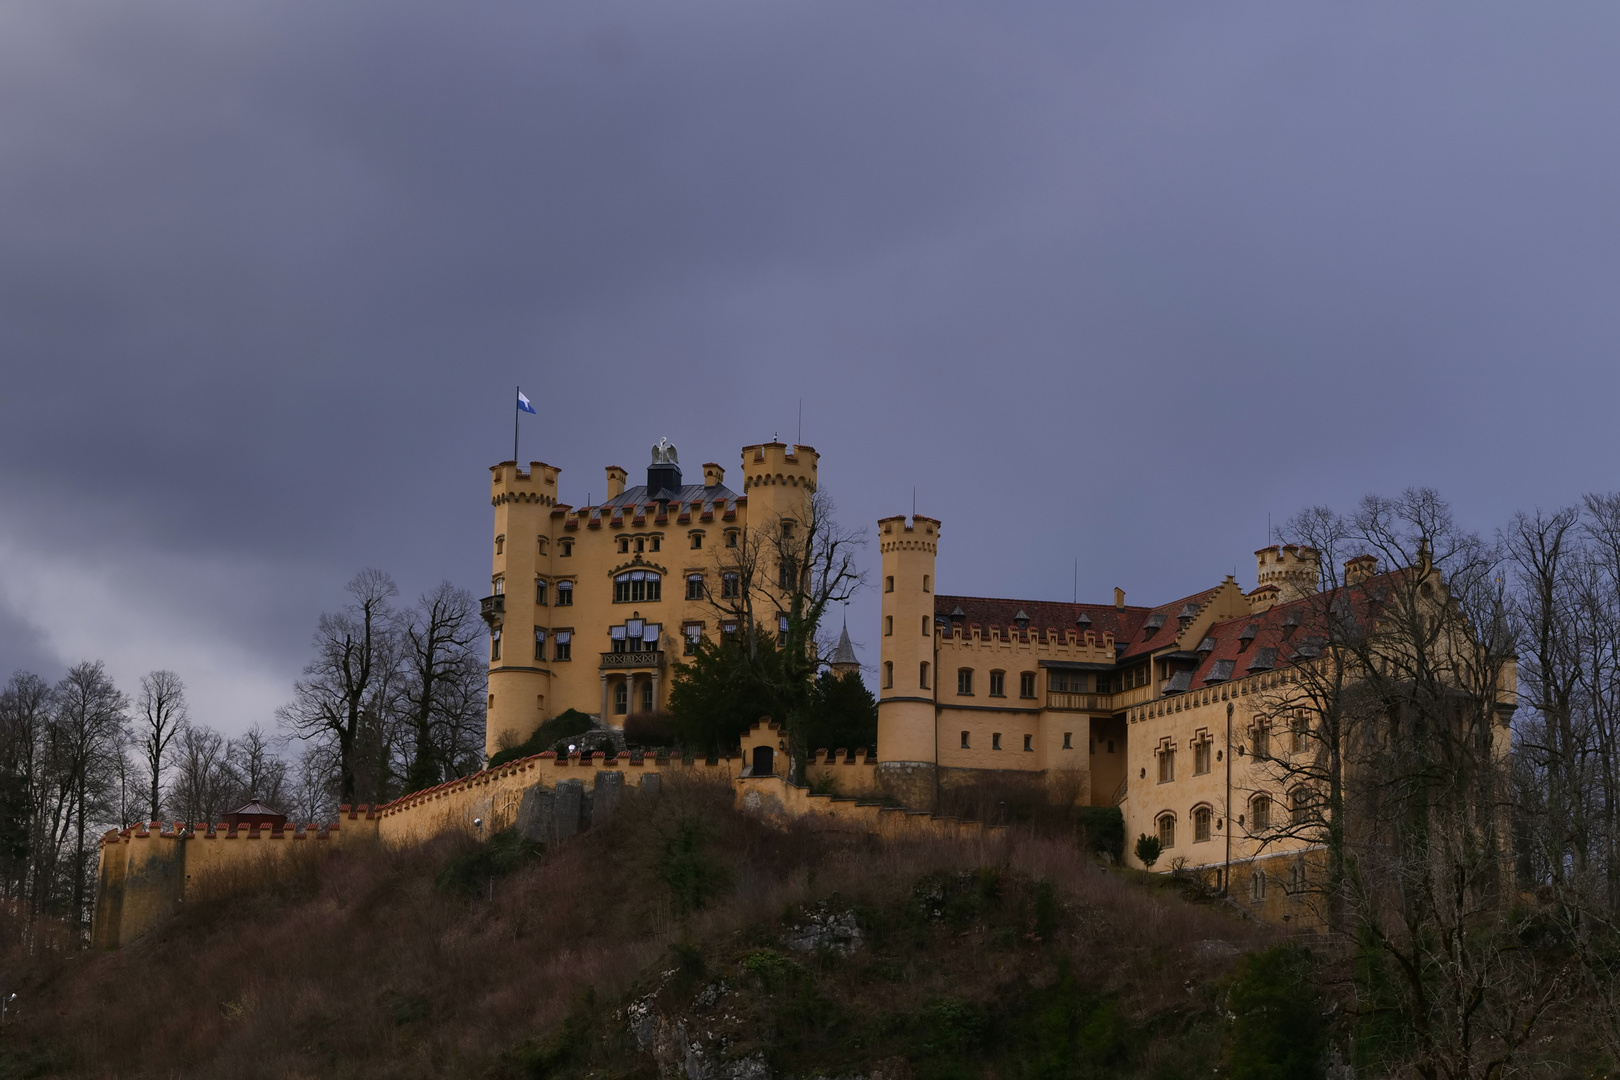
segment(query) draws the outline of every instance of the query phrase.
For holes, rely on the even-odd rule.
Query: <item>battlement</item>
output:
[[[941,524],[940,520],[914,514],[909,522],[904,515],[900,515],[879,519],[880,553],[905,550],[921,550],[937,555],[937,538]]]
[[[1015,633],[1005,636],[999,633],[984,634],[980,626],[953,624],[950,629],[939,634],[940,650],[966,654],[1015,655],[1113,665],[1116,660],[1114,638],[1111,632],[1097,633],[1088,629],[1082,634],[1072,628],[1064,630],[1032,628],[1021,634]]]
[[[543,462],[530,462],[527,472],[514,461],[507,461],[491,467],[491,503],[496,506],[512,502],[529,502],[552,506],[556,506],[557,486],[560,469]]]
[[[802,486],[814,491],[816,487],[819,454],[810,446],[795,446],[791,448],[780,441],[743,447],[742,455],[744,477],[743,490],[766,485]]]

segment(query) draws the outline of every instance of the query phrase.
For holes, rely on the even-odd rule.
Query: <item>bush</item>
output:
[[[1161,841],[1156,837],[1144,833],[1139,836],[1135,844],[1134,852],[1139,861],[1146,867],[1151,869],[1158,859],[1162,851]]]
[[[493,768],[510,761],[556,749],[556,745],[563,740],[580,736],[592,731],[594,726],[589,716],[571,708],[544,723],[523,743],[498,752],[490,757],[487,767]]]
[[[659,874],[670,890],[676,912],[683,916],[699,910],[728,882],[729,876],[725,867],[709,850],[717,830],[702,812],[688,811],[678,814],[660,833]]]
[[[1076,809],[1077,817],[1085,832],[1091,853],[1111,855],[1115,862],[1122,861],[1124,848],[1124,822],[1122,813],[1118,807],[1103,807],[1087,806]]]
[[[671,718],[665,712],[631,713],[625,720],[623,732],[627,746],[642,748],[666,748],[674,745],[675,733]]]
[[[481,895],[494,878],[507,874],[538,850],[538,846],[530,842],[515,828],[508,828],[493,835],[487,843],[479,844],[457,856],[438,873],[435,883],[439,890],[473,896]]]
[[[1313,1080],[1323,1075],[1325,1036],[1319,988],[1310,950],[1292,943],[1244,956],[1228,989],[1227,1010],[1234,1019],[1226,1056],[1227,1071],[1232,1080]]]

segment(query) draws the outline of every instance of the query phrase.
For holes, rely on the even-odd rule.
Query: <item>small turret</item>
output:
[[[860,664],[847,630],[847,624],[842,630],[839,640],[829,661],[829,666],[833,674],[841,677],[850,674],[859,674]]]
[[[1278,589],[1273,602],[1284,603],[1316,594],[1319,590],[1320,576],[1320,556],[1316,549],[1292,544],[1265,548],[1256,551],[1258,579],[1259,586],[1275,585]]]

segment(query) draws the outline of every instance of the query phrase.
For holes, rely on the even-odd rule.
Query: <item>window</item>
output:
[[[683,628],[684,646],[684,655],[695,655],[697,651],[697,646],[702,637],[702,624],[688,624]]]
[[[894,577],[891,575],[885,577],[885,592],[890,593],[894,592]]]
[[[654,708],[653,691],[653,686],[650,679],[642,683],[641,688],[641,710],[644,712],[652,712]]]
[[[558,661],[567,661],[571,659],[571,633],[567,631],[559,631],[554,634],[554,659]]]
[[[1005,672],[999,671],[992,671],[989,676],[989,696],[994,697],[1005,697]]]
[[[926,593],[930,592],[930,575],[924,574],[922,579],[923,583],[922,586],[922,591]]]
[[[628,682],[619,680],[615,685],[614,698],[614,714],[628,714]]]
[[[738,624],[734,621],[729,621],[721,623],[721,631],[723,636],[729,639],[736,635],[738,628]]]
[[[650,538],[650,547],[652,552],[659,552],[661,549],[661,536],[654,536]]]
[[[789,616],[785,615],[780,615],[778,621],[778,638],[777,643],[779,647],[785,647],[788,643],[790,624]]]
[[[781,536],[784,538],[791,538],[793,534],[794,523],[790,521],[781,521]]]
[[[1001,735],[998,731],[997,733],[992,733],[992,750],[1001,751]]]
[[[1198,741],[1194,745],[1195,758],[1194,767],[1195,774],[1200,775],[1211,772],[1211,755],[1212,741],[1207,737]]]
[[[893,636],[893,616],[884,616],[884,636]]]
[[[535,640],[534,659],[543,661],[546,657],[545,649],[546,639],[546,632],[543,628],[535,627],[534,632]]]
[[[1253,902],[1261,902],[1265,900],[1267,889],[1267,876],[1265,870],[1256,868],[1252,871],[1250,879],[1251,891],[1251,898]]]
[[[504,535],[498,535],[495,539],[495,555],[502,555],[504,552],[504,545],[505,539]]]
[[[784,557],[779,564],[778,587],[785,591],[792,591],[797,578],[793,559]]]
[[[690,548],[693,550],[698,550],[702,548],[703,544],[703,533],[695,531],[690,533]]]
[[[1211,840],[1211,824],[1212,812],[1209,807],[1199,807],[1194,809],[1192,816],[1194,827],[1194,842],[1205,842]]]
[[[686,590],[685,599],[690,600],[701,600],[704,594],[703,574],[689,574],[686,579]]]
[[[1083,693],[1087,691],[1088,685],[1087,675],[1083,672],[1052,670],[1048,672],[1048,685],[1049,691],[1062,693]]]
[[[1036,677],[1034,672],[1021,672],[1020,677],[1020,698],[1027,699],[1033,699],[1036,695]]]
[[[617,549],[620,554],[627,554],[629,551],[629,545],[630,541],[628,537],[619,537],[617,541]]]
[[[1291,737],[1290,751],[1296,753],[1304,751],[1308,733],[1308,720],[1304,710],[1296,710],[1291,717],[1290,733]]]
[[[1175,777],[1175,751],[1173,747],[1167,745],[1160,748],[1158,755],[1158,782],[1163,783],[1173,781]]]
[[[921,616],[921,632],[922,636],[931,636],[931,619],[926,615]]]
[[[883,667],[883,675],[882,688],[892,688],[894,684],[893,679],[894,675],[892,662],[884,662]]]
[[[726,542],[725,546],[728,548],[736,548],[738,545],[738,534],[736,530],[729,530],[726,534]]]
[[[1159,838],[1161,849],[1166,850],[1175,847],[1176,831],[1176,821],[1173,814],[1164,814],[1157,821]]]
[[[929,664],[926,662],[922,662],[919,667],[919,687],[922,689],[929,689]]]
[[[560,542],[560,557],[572,557],[573,540],[564,540]]]
[[[492,588],[493,594],[497,596],[504,595],[504,577],[496,577],[493,581]]]
[[[573,584],[570,582],[558,582],[556,590],[556,606],[572,606],[573,602]]]
[[[1143,664],[1127,669],[1123,674],[1123,688],[1127,690],[1147,685],[1150,673],[1149,665]]]
[[[537,538],[538,544],[538,554],[541,556],[545,556],[547,552],[548,540],[543,536]]]
[[[1252,831],[1257,833],[1266,831],[1270,827],[1271,801],[1269,797],[1262,795],[1255,797],[1252,803]]]
[[[1310,789],[1303,787],[1298,787],[1290,794],[1290,820],[1292,825],[1300,825],[1305,823],[1310,819],[1312,808],[1312,798]]]
[[[1293,862],[1291,869],[1289,890],[1295,893],[1303,892],[1307,885],[1307,869],[1304,859],[1298,859]]]
[[[537,579],[536,584],[536,603],[540,606],[547,606],[547,593],[548,585],[545,579]]]
[[[617,575],[614,580],[614,603],[645,602],[655,602],[661,600],[661,576],[654,572],[637,570]]]
[[[1027,752],[1033,752],[1032,735],[1027,734],[1023,736],[1023,749]]]
[[[1268,721],[1260,721],[1254,728],[1252,738],[1252,749],[1254,758],[1261,760],[1269,758],[1270,754],[1270,726]]]
[[[722,599],[734,599],[740,597],[740,584],[738,574],[729,572],[722,575]]]
[[[958,677],[957,694],[971,696],[973,692],[973,670],[965,668],[958,671]]]
[[[970,733],[964,729],[960,734],[960,747],[963,749],[970,749]]]
[[[1065,749],[1072,749],[1072,732],[1064,732],[1062,748]]]
[[[490,657],[492,661],[497,661],[501,659],[501,645],[502,631],[498,628],[491,631],[491,640]]]

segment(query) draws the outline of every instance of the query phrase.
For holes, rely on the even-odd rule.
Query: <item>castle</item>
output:
[[[1285,544],[1256,551],[1258,585],[1246,594],[1231,576],[1201,592],[1150,607],[1127,605],[1121,589],[1103,605],[971,597],[937,590],[941,521],[916,514],[879,520],[881,610],[877,747],[811,753],[802,786],[787,782],[786,735],[766,718],[744,736],[738,759],[705,760],[635,753],[537,754],[374,807],[344,808],[339,824],[301,827],[277,821],[140,825],[108,833],[103,842],[93,941],[112,948],[156,925],[185,900],[246,867],[274,868],[290,854],[354,841],[406,843],[454,828],[483,835],[516,824],[537,840],[566,837],[612,809],[628,776],[643,790],[671,769],[730,782],[742,809],[772,820],[813,817],[833,825],[895,835],[957,835],[983,827],[932,816],[942,790],[988,778],[1021,777],[1067,803],[1120,808],[1126,837],[1153,837],[1164,859],[1151,869],[1185,869],[1245,899],[1265,919],[1309,918],[1302,905],[1324,850],[1309,829],[1275,829],[1284,816],[1309,814],[1310,791],[1285,789],[1276,761],[1308,753],[1309,710],[1297,707],[1300,676],[1323,666],[1323,620],[1338,617],[1317,593],[1322,570],[1316,550]],[[577,509],[558,500],[558,468],[506,461],[490,469],[494,528],[491,592],[481,604],[489,628],[488,753],[525,741],[545,720],[571,708],[620,733],[630,716],[664,708],[673,672],[701,638],[734,630],[710,593],[735,601],[790,584],[764,544],[758,572],[744,582],[727,569],[763,530],[785,535],[809,518],[819,459],[813,448],[772,442],[742,448],[742,493],[726,488],[722,466],[705,463],[703,484],[683,485],[675,448],[660,440],[641,486],[626,487],[627,471],[608,467],[606,501]],[[1430,567],[1380,569],[1370,556],[1347,563],[1337,606],[1403,577],[1429,591]],[[1491,752],[1505,755],[1515,691],[1510,663],[1495,697]],[[830,661],[839,670],[859,670],[846,631]],[[1128,843],[1125,861],[1146,868]]]

